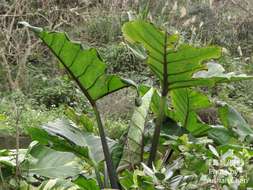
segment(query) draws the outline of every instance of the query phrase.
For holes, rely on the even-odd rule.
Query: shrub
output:
[[[128,122],[125,121],[120,119],[116,120],[118,119],[107,119],[105,122],[105,130],[108,137],[112,139],[120,139],[121,136],[127,132],[128,126]]]
[[[1,129],[1,133],[6,134],[12,134],[16,132],[15,127],[18,123],[18,125],[21,131],[20,132],[21,134],[25,134],[27,133],[26,129],[30,127],[37,127],[44,123],[46,121],[50,121],[60,117],[64,117],[64,106],[55,107],[51,107],[50,109],[46,108],[46,106],[42,105],[40,106],[36,105],[34,99],[29,99],[25,97],[22,93],[13,93],[1,100],[0,105],[0,114],[4,115],[5,116],[0,122]]]
[[[93,15],[92,17],[88,18],[86,22],[85,21],[84,31],[83,31],[85,35],[88,42],[98,45],[105,44],[112,42],[119,41],[119,40],[121,36],[121,25],[122,25],[121,21],[120,16],[117,15],[117,13],[113,14],[104,13],[99,10],[98,9],[97,14],[98,15]]]

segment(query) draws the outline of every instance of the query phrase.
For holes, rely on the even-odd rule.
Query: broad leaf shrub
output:
[[[44,43],[60,61],[86,97],[94,110],[100,137],[94,136],[93,132],[79,128],[71,122],[58,120],[36,128],[31,128],[29,132],[33,139],[37,140],[40,144],[49,146],[57,151],[71,152],[83,160],[85,166],[85,172],[75,176],[70,176],[70,185],[76,184],[82,189],[101,188],[132,189],[219,189],[232,187],[244,189],[252,186],[252,177],[250,172],[250,158],[253,154],[250,145],[252,141],[252,130],[235,109],[224,103],[213,102],[205,95],[195,90],[196,86],[213,86],[219,83],[225,83],[253,78],[242,74],[225,73],[223,67],[214,61],[221,56],[221,48],[216,46],[196,47],[181,43],[179,34],[170,34],[165,30],[159,28],[148,22],[140,20],[136,20],[125,23],[122,30],[128,46],[140,58],[145,59],[148,66],[161,83],[159,88],[142,85],[137,86],[134,82],[128,79],[124,79],[116,75],[107,75],[106,66],[96,50],[92,48],[85,49],[79,44],[70,40],[64,32],[51,32],[22,22],[22,24],[30,28]],[[96,105],[97,100],[113,92],[129,86],[135,87],[137,91],[136,107],[127,134],[118,140],[114,141],[105,136],[103,123]],[[214,126],[204,122],[198,115],[198,110],[214,107],[219,114],[219,125]],[[245,181],[236,181],[235,177],[241,177]],[[90,178],[97,179],[95,185],[93,180],[89,181]],[[86,177],[81,181],[77,182],[82,176]],[[221,172],[215,174],[213,170]],[[61,182],[54,181],[56,185]],[[86,124],[91,126],[90,121]]]

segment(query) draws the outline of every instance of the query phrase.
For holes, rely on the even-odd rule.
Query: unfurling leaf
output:
[[[142,98],[142,104],[136,108],[133,114],[131,121],[126,143],[124,149],[122,158],[119,166],[130,165],[134,165],[140,162],[142,157],[141,153],[143,147],[142,143],[145,124],[146,118],[147,117],[154,90],[153,88],[150,88]]]

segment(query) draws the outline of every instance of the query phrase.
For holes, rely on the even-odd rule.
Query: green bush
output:
[[[104,47],[99,48],[99,52],[100,52],[102,57],[108,65],[108,72],[113,73],[121,73],[124,75],[129,76],[131,72],[132,73],[140,75],[144,75],[148,76],[147,68],[145,66],[142,60],[138,59],[129,49],[126,45],[122,44],[109,44],[111,45],[107,45]]]
[[[44,105],[39,106],[35,104],[35,100],[26,98],[21,92],[17,92],[19,93],[13,93],[1,99],[0,104],[0,115],[4,116],[0,120],[0,133],[8,134],[12,134],[15,133],[15,128],[17,123],[19,125],[18,126],[21,130],[21,134],[25,134],[26,133],[26,129],[30,127],[37,127],[44,123],[45,121],[49,121],[60,117],[64,117],[64,106],[62,105],[58,107],[53,107],[49,109]]]
[[[85,21],[85,26],[83,26],[84,34],[86,38],[90,43],[99,45],[117,41],[119,41],[121,34],[121,25],[122,25],[120,16],[106,13],[103,13],[97,12],[97,15],[95,15],[87,19],[86,23]]]
[[[53,107],[57,107],[63,104],[64,105],[65,104],[73,107],[81,104],[85,106],[85,100],[82,95],[80,91],[66,76],[53,78],[47,78],[48,77],[44,76],[39,81],[32,85],[33,91],[33,92],[27,96],[34,99],[36,104],[39,105],[44,105],[48,108]],[[83,101],[80,100],[83,98]]]
[[[105,122],[105,130],[107,134],[107,136],[111,138],[112,139],[120,139],[120,138],[123,134],[127,132],[128,126],[128,122],[120,119],[107,119]]]

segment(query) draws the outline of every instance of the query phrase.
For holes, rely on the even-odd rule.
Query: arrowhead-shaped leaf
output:
[[[214,86],[216,83],[233,81],[247,79],[252,79],[253,77],[249,77],[242,75],[235,75],[234,73],[224,74],[221,70],[222,67],[217,64],[208,63],[207,65],[202,62],[212,59],[218,59],[221,55],[221,48],[214,46],[203,47],[199,48],[184,44],[178,44],[179,35],[169,35],[163,31],[157,28],[153,25],[147,22],[138,20],[126,23],[123,27],[123,34],[127,41],[134,44],[139,43],[143,45],[147,51],[148,55],[147,63],[152,71],[156,74],[162,83],[167,85],[168,90],[187,87],[198,86]],[[196,74],[194,73],[206,70],[208,71]],[[209,74],[215,72],[215,75]],[[131,47],[133,50],[134,46]]]
[[[99,55],[96,49],[92,48],[88,49],[84,49],[80,43],[74,42],[70,40],[66,33],[62,32],[52,32],[46,31],[41,28],[36,27],[32,26],[24,22],[19,23],[28,27],[34,31],[38,36],[48,47],[52,52],[59,60],[77,83],[86,96],[90,101],[95,101],[111,93],[128,86],[135,85],[132,81],[123,79],[118,76],[114,75],[107,75],[106,72],[107,65],[103,61]]]

